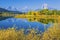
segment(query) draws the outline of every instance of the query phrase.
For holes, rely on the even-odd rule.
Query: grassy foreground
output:
[[[40,34],[35,34],[38,32],[33,29],[32,29],[28,32],[30,33],[26,35],[25,33],[24,35],[24,30],[23,29],[19,30],[15,30],[14,28],[10,28],[5,30],[3,29],[4,30],[0,30],[0,40],[60,40],[60,27],[55,25],[55,26],[48,28],[44,33]]]

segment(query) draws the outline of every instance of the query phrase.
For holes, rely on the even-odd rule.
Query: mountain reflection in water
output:
[[[38,22],[29,22],[28,20],[24,19],[12,18],[8,18],[8,19],[0,21],[0,29],[3,29],[1,28],[5,29],[14,27],[14,28],[18,29],[22,29],[22,28],[26,29],[30,28],[33,29],[31,28],[37,29],[43,31],[44,31],[44,28],[46,28],[46,29],[52,25],[50,23],[45,25],[45,24]]]

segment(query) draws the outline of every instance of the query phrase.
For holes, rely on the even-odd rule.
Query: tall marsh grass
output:
[[[19,30],[13,29],[15,28],[4,29],[2,30],[1,28],[0,33],[0,40],[60,40],[60,27],[55,25],[54,26],[49,28],[44,32],[42,34],[36,33],[38,32],[34,30],[36,29],[32,29],[28,31],[30,32],[27,34],[24,33],[24,29]]]

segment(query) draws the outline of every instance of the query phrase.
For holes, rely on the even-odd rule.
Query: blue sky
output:
[[[0,7],[4,8],[8,8],[9,6],[17,8],[19,10],[30,9],[34,9],[32,10],[37,9],[41,8],[44,3],[47,3],[49,7],[53,8],[58,9],[60,10],[60,0],[0,0]]]

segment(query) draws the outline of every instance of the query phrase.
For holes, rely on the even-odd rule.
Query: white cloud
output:
[[[46,3],[45,3],[40,7],[43,9],[47,9],[48,8],[48,4]]]
[[[28,6],[26,6],[21,9],[23,10],[28,9]]]

